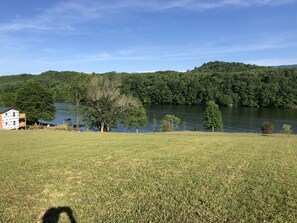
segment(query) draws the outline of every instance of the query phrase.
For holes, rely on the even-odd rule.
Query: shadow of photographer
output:
[[[54,207],[49,209],[48,209],[45,213],[42,218],[42,223],[58,223],[59,219],[61,214],[65,213],[68,217],[69,221],[72,223],[77,223],[77,222],[74,217],[71,208],[67,207]]]

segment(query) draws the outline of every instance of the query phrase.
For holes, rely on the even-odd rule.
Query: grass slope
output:
[[[73,215],[77,222],[274,222],[297,222],[297,136],[276,135],[264,136],[253,134],[195,133],[187,132],[166,134],[162,133],[136,134],[55,132],[37,131],[0,131],[0,222],[41,222],[46,210],[55,207],[65,207],[73,211]],[[67,216],[64,212],[60,218],[61,222],[67,222]]]

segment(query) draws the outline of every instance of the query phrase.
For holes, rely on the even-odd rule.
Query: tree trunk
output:
[[[100,132],[103,132],[104,130],[104,123],[101,123],[100,130]]]
[[[78,132],[79,128],[79,118],[78,114],[79,104],[78,94],[76,90],[76,109],[75,114],[76,112],[76,129]]]
[[[214,126],[212,126],[212,132],[214,132]]]
[[[76,112],[76,130],[79,131],[79,121],[78,112]]]

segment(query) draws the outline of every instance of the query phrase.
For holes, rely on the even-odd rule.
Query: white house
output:
[[[0,129],[7,130],[18,129],[20,126],[20,121],[19,123],[20,115],[19,111],[16,110],[11,108],[0,108]]]

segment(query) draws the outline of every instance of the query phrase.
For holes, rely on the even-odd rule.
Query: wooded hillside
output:
[[[240,63],[229,63],[216,61],[210,62],[192,70],[186,72],[166,71],[160,71],[152,73],[116,73],[121,76],[122,82],[121,91],[126,94],[131,94],[140,99],[143,103],[162,104],[192,104],[205,105],[207,101],[211,100],[222,106],[268,107],[297,107],[297,68],[287,68],[265,67]],[[25,74],[10,76],[0,76],[0,105],[12,106],[16,92],[21,84],[32,79],[42,84],[53,91],[55,100],[59,102],[67,102],[70,83],[73,77],[81,73],[70,71],[59,72],[55,71],[48,71],[37,75]],[[112,73],[99,74],[102,75],[108,75]]]

